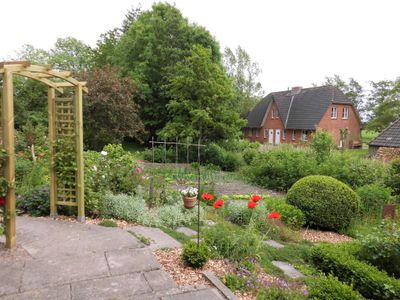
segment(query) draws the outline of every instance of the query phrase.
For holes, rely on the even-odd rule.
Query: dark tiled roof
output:
[[[398,119],[391,125],[384,130],[373,140],[368,144],[371,146],[377,146],[390,147],[399,148],[400,146],[400,119]]]
[[[249,114],[247,119],[248,123],[247,127],[256,128],[261,127],[264,116],[270,102],[274,100],[277,104],[281,119],[286,129],[295,129],[314,130],[316,125],[318,124],[325,113],[328,107],[332,103],[342,103],[351,104],[351,101],[347,99],[343,93],[338,88],[331,86],[323,86],[319,87],[307,88],[301,90],[300,93],[293,95],[291,91],[283,91],[270,93],[265,98],[261,100]],[[292,106],[290,104],[292,100]]]

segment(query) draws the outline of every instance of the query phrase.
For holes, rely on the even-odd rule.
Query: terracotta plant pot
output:
[[[192,197],[187,196],[183,196],[184,207],[188,209],[193,209],[191,208],[195,207],[197,198],[196,196]]]

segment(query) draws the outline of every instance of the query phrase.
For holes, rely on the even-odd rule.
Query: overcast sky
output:
[[[221,48],[242,46],[260,66],[263,72],[259,79],[266,92],[281,90],[294,86],[308,87],[313,83],[322,83],[325,76],[339,75],[345,79],[353,77],[365,86],[368,80],[396,79],[400,74],[400,0],[229,0],[176,0],[167,2],[174,3],[189,20],[206,27],[221,44]],[[119,27],[127,10],[140,4],[143,9],[149,9],[154,1],[146,0],[139,1],[117,0],[112,1],[74,0],[63,1],[51,0],[2,0],[0,8],[2,27],[0,46],[0,60],[15,58],[15,52],[24,44],[31,44],[37,48],[50,49],[58,38],[72,36],[94,47],[100,34],[115,27]]]

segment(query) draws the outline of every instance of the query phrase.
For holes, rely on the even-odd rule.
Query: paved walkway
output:
[[[46,218],[17,217],[17,241],[29,254],[19,260],[12,260],[0,261],[0,299],[31,299],[66,299],[70,300],[83,299],[199,299],[224,299],[215,288],[200,287],[196,289],[191,287],[178,288],[175,283],[161,267],[153,255],[150,248],[146,247],[129,233],[119,228],[112,228],[61,221],[56,221]]]

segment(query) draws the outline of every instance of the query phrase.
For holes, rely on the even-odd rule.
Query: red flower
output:
[[[279,213],[275,211],[271,212],[273,213],[268,214],[268,219],[281,219],[281,217]]]
[[[249,201],[248,202],[248,208],[252,209],[256,207],[257,203],[251,200]]]
[[[215,201],[213,205],[214,207],[214,208],[218,209],[222,207],[224,203],[224,200],[223,199],[219,199]]]
[[[202,196],[201,196],[203,200],[209,201],[213,200],[213,196],[212,194],[204,193],[203,192]]]
[[[6,198],[4,197],[0,197],[0,206],[4,206],[6,203]]]
[[[254,195],[251,197],[251,201],[256,202],[257,202],[262,199],[260,195]]]

